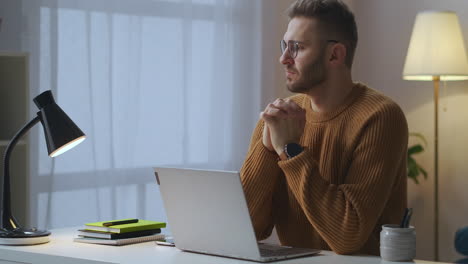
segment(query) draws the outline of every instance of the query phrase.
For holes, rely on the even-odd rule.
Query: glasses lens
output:
[[[280,47],[282,55],[284,53],[287,48],[290,56],[294,59],[297,55],[299,47],[298,48],[298,43],[293,41],[289,41],[288,44],[286,41],[282,40],[280,42]]]
[[[288,46],[289,46],[289,49],[290,55],[293,59],[294,58],[297,56],[298,50],[298,43],[296,42],[290,42]]]
[[[287,47],[287,43],[283,40],[282,41],[281,39],[280,44],[281,53],[285,53],[283,52],[285,51]]]

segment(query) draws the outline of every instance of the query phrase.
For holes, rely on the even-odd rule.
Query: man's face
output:
[[[289,52],[289,48],[290,44],[288,44],[288,49],[280,56],[280,61],[284,66],[286,74],[287,86],[288,90],[295,93],[304,93],[309,91],[326,80],[327,72],[325,65],[325,54],[327,45],[320,36],[316,20],[314,19],[302,17],[295,17],[290,22],[287,31],[284,36],[285,43],[290,43],[297,40],[299,49],[295,58],[292,58]]]

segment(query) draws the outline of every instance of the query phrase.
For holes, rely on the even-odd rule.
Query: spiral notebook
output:
[[[151,241],[162,240],[165,238],[165,234],[155,234],[153,235],[143,236],[139,237],[120,239],[105,239],[86,237],[82,237],[74,238],[73,242],[88,243],[92,244],[113,245],[117,246],[124,245],[138,243]]]

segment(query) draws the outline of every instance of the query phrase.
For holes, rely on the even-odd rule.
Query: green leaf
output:
[[[417,184],[419,184],[419,182],[417,178],[419,176],[420,172],[419,166],[416,162],[412,157],[408,157],[407,165],[408,173],[408,177],[412,179]]]
[[[408,157],[407,163],[408,167],[409,168],[416,167],[417,165],[415,159],[409,156]]]
[[[408,175],[409,178],[413,180],[416,184],[419,184],[419,182],[416,177],[417,176],[412,175]]]
[[[416,133],[412,132],[414,133],[409,133],[409,136],[413,136],[416,137],[423,142],[424,146],[420,144],[415,144],[411,146],[408,147],[407,166],[407,177],[411,179],[417,184],[419,184],[418,176],[423,173],[424,179],[427,179],[427,173],[416,161],[412,156],[412,155],[417,154],[423,152],[426,145],[427,147],[427,142],[423,135],[420,133]]]
[[[414,154],[419,153],[423,151],[424,151],[424,149],[421,144],[419,144],[411,146],[408,150],[408,155],[410,156]]]
[[[418,165],[419,169],[424,176],[424,179],[427,179],[428,174],[422,167]]]
[[[413,158],[409,157],[408,160],[407,169],[408,167],[408,175],[411,176],[417,176],[419,173],[418,165],[417,165],[415,160]]]

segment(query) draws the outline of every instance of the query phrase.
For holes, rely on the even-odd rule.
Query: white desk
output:
[[[112,246],[76,243],[71,240],[76,236],[77,226],[74,228],[69,228],[52,230],[51,241],[46,244],[31,246],[0,246],[0,264],[24,263],[45,264],[53,264],[57,263],[64,264],[92,263],[94,264],[111,263],[146,264],[144,263],[173,264],[223,264],[246,263],[252,264],[257,262],[244,261],[232,259],[185,252],[179,250],[173,247],[157,246],[154,242],[150,242],[121,246]],[[323,251],[321,254],[310,257],[277,262],[282,264],[305,263],[316,264],[320,263],[333,264],[343,263],[350,264],[370,264],[397,263],[382,261],[379,257],[369,256],[349,256],[337,255],[329,251]],[[425,261],[409,262],[410,263],[436,263]],[[403,262],[397,262],[403,264]]]

